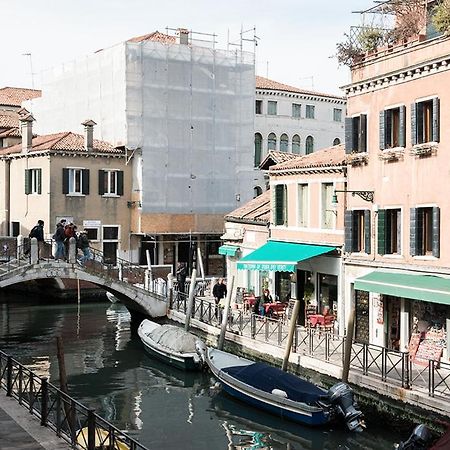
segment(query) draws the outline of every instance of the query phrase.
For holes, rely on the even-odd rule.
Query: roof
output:
[[[291,153],[280,151],[269,150],[267,155],[264,160],[260,163],[259,168],[262,170],[268,170],[270,166],[292,160],[293,159],[299,157],[299,154]]]
[[[70,132],[62,132],[54,134],[44,135],[33,138],[32,143],[32,148],[29,152],[50,150],[57,151],[87,152],[84,145],[85,141],[83,135]],[[92,152],[111,154],[119,154],[123,153],[121,150],[104,141],[94,139]],[[4,155],[14,153],[22,153],[22,144],[18,144],[13,146],[6,148],[0,150],[0,155]]]
[[[251,200],[242,206],[229,213],[225,216],[225,220],[230,221],[248,222],[255,223],[265,224],[269,223],[270,217],[270,190],[268,190],[257,197]]]
[[[19,127],[19,118],[17,113],[13,111],[0,111],[0,129],[4,129],[17,128]]]
[[[346,97],[329,94],[322,93],[314,91],[310,91],[288,85],[260,76],[256,76],[256,89],[275,90],[279,91],[283,91],[301,94],[307,95],[311,95],[330,98],[334,98],[338,99],[345,100]]]
[[[20,131],[18,127],[14,127],[1,132],[0,133],[0,138],[13,137],[21,137],[21,135]]]
[[[346,166],[346,156],[344,143],[331,147],[316,151],[308,155],[298,156],[296,158],[286,162],[272,166],[269,169],[270,173],[284,172],[291,170],[309,168],[315,168],[335,166]]]
[[[13,106],[17,107],[21,106],[22,102],[26,100],[30,100],[41,96],[41,90],[30,89],[26,88],[5,87],[0,89],[0,105],[9,106]]]
[[[174,44],[178,41],[177,40],[175,36],[171,36],[167,34],[162,33],[158,31],[154,31],[154,32],[140,36],[134,37],[128,40],[127,42],[133,42],[137,43],[141,42],[150,41],[159,42],[165,44]]]

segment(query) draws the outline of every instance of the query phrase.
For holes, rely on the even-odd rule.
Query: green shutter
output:
[[[62,193],[64,194],[68,194],[69,192],[69,169],[65,168],[63,168],[62,183]]]
[[[117,174],[117,195],[122,196],[123,196],[124,192],[124,172],[122,171],[118,171]]]
[[[401,147],[405,147],[406,145],[406,108],[404,105],[399,107],[399,146]]]
[[[386,147],[386,134],[385,130],[386,116],[386,111],[382,110],[384,111],[380,111],[379,118],[379,144],[380,150],[384,150]]]
[[[361,113],[360,118],[359,143],[358,150],[358,151],[363,153],[367,152],[367,116],[366,114],[362,114]]]
[[[285,185],[275,185],[275,210],[274,208],[275,213],[274,224],[277,225],[283,225],[284,223],[284,193]]]
[[[37,169],[37,174],[38,190],[38,194],[41,194],[42,192],[42,169]]]
[[[349,253],[353,251],[353,211],[347,210],[346,210],[344,214],[344,220],[345,242],[345,252]]]
[[[98,182],[99,180],[98,191],[99,195],[104,195],[105,192],[104,187],[105,171],[101,170],[99,170],[98,173]]]
[[[433,207],[432,210],[432,255],[437,258],[441,257],[440,256],[440,207]]]
[[[364,241],[365,250],[364,248],[365,253],[370,254],[371,252],[371,211],[369,210],[365,210],[364,213]]]
[[[440,136],[440,128],[439,123],[440,111],[440,103],[439,98],[435,97],[434,99],[433,97],[433,103],[432,124],[432,141],[435,142],[439,142]]]
[[[82,169],[82,194],[87,195],[89,194],[89,169]]]
[[[415,103],[411,104],[411,145],[413,146],[417,144],[417,116],[416,111],[417,113],[417,105],[418,104]]]
[[[346,154],[350,154],[354,151],[353,144],[353,118],[349,117],[345,117],[345,152]]]
[[[31,170],[29,169],[25,169],[25,194],[27,195],[31,193]]]
[[[383,255],[386,254],[386,210],[379,210],[378,213],[377,239],[377,247],[378,247],[377,251],[379,255]]]
[[[287,226],[288,224],[288,210],[287,191],[287,185],[284,185],[283,196],[283,224]]]

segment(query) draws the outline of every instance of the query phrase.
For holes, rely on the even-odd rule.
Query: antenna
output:
[[[33,71],[32,58],[32,54],[30,53],[23,53],[22,56],[27,56],[29,59],[30,71],[31,79],[32,89],[34,89],[35,88],[34,83],[34,75],[35,75]]]

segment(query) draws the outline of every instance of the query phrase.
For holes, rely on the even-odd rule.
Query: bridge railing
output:
[[[7,354],[0,350],[0,388],[6,391],[6,396],[16,399],[20,405],[28,409],[29,413],[40,419],[40,424],[54,430],[57,436],[67,442],[74,448],[86,450],[93,450],[101,448],[116,449],[126,448],[132,450],[148,450],[147,448],[107,421],[62,391],[52,384],[48,382],[47,378],[41,378]]]

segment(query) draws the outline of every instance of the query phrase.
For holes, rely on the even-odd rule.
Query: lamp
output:
[[[140,208],[142,207],[142,205],[141,201],[127,201],[127,207],[130,208],[133,206],[136,206]]]
[[[334,190],[334,193],[332,197],[331,204],[334,206],[338,205],[337,192],[351,193],[353,197],[354,196],[356,195],[358,196],[362,199],[368,202],[373,202],[374,196],[374,191],[364,190]]]

